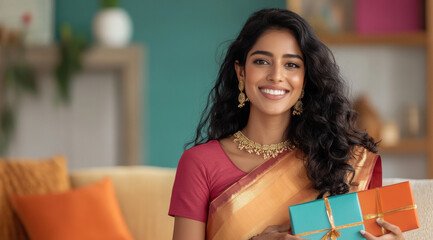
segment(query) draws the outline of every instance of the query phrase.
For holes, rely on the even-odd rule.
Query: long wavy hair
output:
[[[304,62],[306,69],[304,82],[303,113],[299,116],[292,117],[285,134],[296,147],[304,153],[304,162],[308,177],[313,183],[315,189],[319,191],[319,199],[325,194],[335,195],[347,193],[351,185],[357,185],[352,182],[355,172],[348,160],[355,157],[354,146],[361,146],[372,152],[377,152],[376,143],[367,133],[356,128],[356,114],[345,94],[346,87],[339,73],[339,69],[331,52],[317,37],[307,22],[294,12],[280,9],[263,9],[251,15],[237,37],[231,44],[228,49],[214,86],[209,95],[206,107],[202,115],[193,140],[186,147],[192,144],[197,145],[212,140],[219,140],[227,137],[244,128],[248,121],[250,107],[248,103],[242,108],[238,108],[237,98],[239,93],[238,86],[238,81],[234,67],[236,59],[241,66],[245,65],[247,54],[261,35],[268,29],[289,29],[295,37],[304,57]]]

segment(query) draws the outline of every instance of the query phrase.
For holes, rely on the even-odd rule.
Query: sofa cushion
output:
[[[14,207],[25,226],[29,235],[32,240],[74,240],[78,239],[83,240],[133,240],[120,211],[111,181],[108,177],[101,181],[93,184],[66,192],[40,195],[25,195],[13,196],[12,200]]]
[[[126,222],[135,240],[160,239],[172,239],[174,218],[168,216],[168,212],[172,187],[175,175],[175,169],[145,166],[127,166],[119,167],[113,167],[89,169],[78,170],[71,173],[71,183],[73,187],[81,186],[97,180],[107,176],[112,179],[119,202],[122,211]]]
[[[69,180],[68,176],[66,159],[61,156],[38,160],[22,159],[0,159],[0,239],[19,240],[29,239],[23,226],[13,210],[10,200],[10,197],[15,194],[41,194],[53,192],[66,191],[70,188]]]

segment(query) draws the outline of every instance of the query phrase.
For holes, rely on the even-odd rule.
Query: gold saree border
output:
[[[208,219],[206,233],[206,239],[217,240],[224,239],[247,239],[263,231],[263,229],[269,225],[273,225],[290,224],[290,220],[288,206],[314,200],[318,193],[313,187],[307,176],[303,160],[297,156],[303,156],[299,150],[285,152],[276,157],[269,160],[260,165],[228,188],[211,202],[209,206]],[[353,152],[354,156],[348,163],[354,167],[355,171],[355,176],[353,181],[359,184],[351,187],[350,192],[362,190],[368,187],[378,156],[378,155],[369,152],[363,148],[355,148]]]
[[[268,171],[279,161],[290,152],[286,151],[276,157],[268,160],[258,166],[244,176],[225,190],[217,197],[213,200],[211,202],[209,206],[209,211],[208,216],[210,216],[220,207],[225,203],[240,193],[242,187],[247,187],[257,181],[257,178]]]
[[[278,225],[290,223],[288,206],[305,201],[305,199],[312,200],[316,198],[317,193],[313,188],[306,174],[303,160],[297,157],[297,150],[280,156],[265,163],[257,168],[231,187],[211,203],[212,212],[209,211],[207,227],[207,239],[247,239],[256,233],[261,231],[269,225]]]
[[[353,182],[359,184],[356,186],[352,186],[349,192],[355,192],[364,190],[368,190],[367,189],[371,181],[374,169],[377,162],[380,157],[380,155],[370,152],[366,149],[362,147],[357,147],[354,151],[354,158],[349,162],[355,170],[355,176]]]

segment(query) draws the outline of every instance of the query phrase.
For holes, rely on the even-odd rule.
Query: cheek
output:
[[[259,82],[262,78],[263,80],[263,74],[264,76],[263,70],[262,70],[255,68],[250,68],[246,70],[245,88],[247,92],[252,90],[255,89],[257,82]]]
[[[266,71],[265,69],[261,69],[256,67],[248,67],[245,73],[246,74],[246,78],[247,82],[256,82],[261,79],[264,77],[262,76],[266,76]]]
[[[250,81],[247,79],[245,83],[245,93],[248,97],[253,91],[254,87],[254,83]]]
[[[304,75],[302,74],[303,75],[294,76],[291,78],[290,79],[290,85],[295,89],[302,89],[304,84]]]

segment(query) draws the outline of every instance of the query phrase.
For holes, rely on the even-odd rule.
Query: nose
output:
[[[280,64],[275,64],[270,70],[268,77],[268,80],[275,82],[282,82],[283,80],[283,71],[282,66],[278,65]]]

